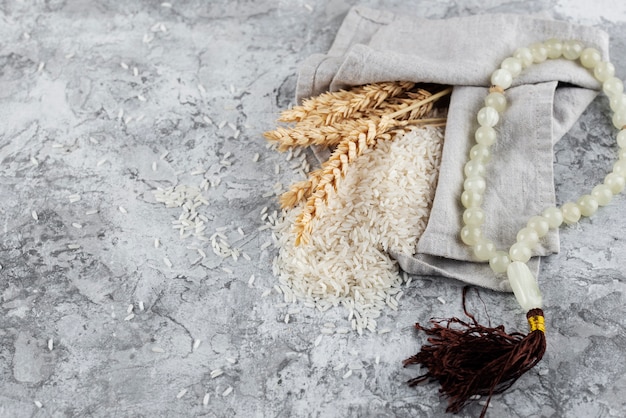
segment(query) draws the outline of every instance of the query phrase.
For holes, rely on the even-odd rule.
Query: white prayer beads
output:
[[[551,39],[541,43],[535,43],[526,48],[518,48],[513,55],[503,60],[500,67],[491,74],[492,88],[477,116],[479,127],[474,134],[477,145],[472,147],[464,171],[466,177],[461,200],[464,207],[463,221],[465,225],[461,230],[461,240],[473,249],[475,257],[481,261],[487,261],[495,273],[505,273],[520,305],[525,309],[541,308],[541,297],[536,280],[525,263],[531,258],[532,251],[551,228],[556,229],[564,223],[573,225],[583,216],[592,216],[600,206],[606,206],[615,194],[620,193],[626,186],[626,96],[623,82],[615,76],[615,66],[609,62],[603,61],[601,53],[596,48],[585,48],[580,41]],[[612,172],[607,175],[602,183],[594,187],[590,193],[582,196],[575,202],[564,203],[560,208],[554,207],[548,208],[540,215],[531,217],[524,228],[519,231],[516,241],[507,252],[498,250],[492,241],[483,236],[481,227],[485,220],[485,212],[480,208],[487,185],[484,177],[486,164],[491,157],[490,146],[496,142],[496,132],[494,128],[499,121],[500,113],[505,110],[507,102],[504,91],[511,86],[522,70],[534,64],[561,57],[570,60],[579,60],[581,65],[589,70],[601,84],[603,92],[608,96],[613,114],[612,123],[620,131],[617,136],[617,143],[620,149],[618,160],[614,163]]]

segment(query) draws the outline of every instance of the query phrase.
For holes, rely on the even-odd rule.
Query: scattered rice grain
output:
[[[196,351],[200,345],[202,341],[199,339],[195,339],[192,347],[193,351]]]
[[[225,390],[223,391],[222,396],[223,397],[225,397],[231,394],[233,390],[234,389],[230,386]]]
[[[315,339],[314,344],[315,347],[319,346],[323,338],[323,334],[322,336],[321,334]]]
[[[181,399],[187,392],[189,390],[185,389],[182,389],[176,396],[177,399]]]
[[[71,224],[74,228],[78,229],[82,229],[83,227],[83,225],[78,223],[75,223],[75,222]]]
[[[446,304],[445,298],[444,300],[440,295],[438,298],[437,296],[437,300],[442,304]]]
[[[136,314],[132,313],[128,315],[124,318],[124,321],[128,321],[132,320],[135,316],[135,315]]]
[[[162,353],[166,352],[162,348],[157,346],[153,346],[151,349],[152,352],[157,353]]]
[[[122,206],[118,206],[118,209],[121,213],[126,214],[128,213],[126,209]]]
[[[225,267],[222,267],[222,271],[223,271],[228,274],[233,274],[233,270],[229,268]]]
[[[163,261],[167,267],[172,268],[173,264],[172,263],[169,259],[170,258],[164,257],[163,256]]]
[[[50,352],[51,351],[52,351],[54,347],[54,343],[53,338],[50,338],[47,342],[47,346]]]
[[[208,393],[206,393],[203,398],[202,403],[205,406],[207,406],[209,402],[210,396],[210,394]]]
[[[43,406],[43,405],[39,400],[35,400],[34,403],[35,404],[37,408],[41,409]]]
[[[79,249],[82,247],[78,244],[67,244],[67,248],[71,250],[74,250]]]
[[[351,375],[352,377],[353,372],[352,370],[348,370],[343,376],[343,379],[346,379],[350,377]]]
[[[38,221],[39,220],[37,212],[34,210],[32,210],[31,213],[32,218],[36,221]]]

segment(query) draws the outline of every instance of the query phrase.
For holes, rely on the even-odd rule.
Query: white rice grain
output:
[[[157,346],[153,346],[151,349],[152,352],[157,353],[163,353],[166,351],[162,348]]]
[[[71,226],[77,229],[82,229],[83,227],[83,225],[79,223],[74,222],[74,223],[70,224],[73,225]]]
[[[134,309],[134,305],[133,304],[129,304],[129,306],[127,308],[127,312],[128,314],[132,313]]]
[[[163,261],[164,263],[167,267],[172,268],[173,266],[172,262],[167,257],[163,257]]]
[[[208,393],[206,393],[203,398],[202,403],[205,406],[207,406],[209,402],[210,398],[210,394]]]
[[[78,194],[73,194],[67,197],[69,198],[70,203],[74,203],[79,201],[81,200],[81,196]]]
[[[321,334],[315,339],[314,344],[315,347],[319,346],[323,338],[323,334],[322,336]]]
[[[39,165],[39,161],[34,157],[31,157],[30,160],[32,165],[37,166]]]
[[[137,67],[133,67],[133,74],[136,78],[139,75],[139,71]]]
[[[230,385],[227,389],[222,392],[222,397],[225,397],[229,395],[233,392],[233,389]]]
[[[39,400],[35,400],[34,403],[35,404],[37,408],[41,409],[43,406],[43,405]]]
[[[248,286],[251,287],[252,287],[255,280],[255,276],[256,275],[252,274],[249,279],[248,282]]]
[[[128,64],[127,64],[124,62],[120,62],[120,66],[125,70],[128,70],[129,68]]]
[[[74,250],[79,249],[82,247],[78,244],[67,244],[67,248],[71,250]]]
[[[132,320],[135,316],[136,315],[132,313],[128,315],[124,318],[124,321],[128,321]]]
[[[270,295],[272,291],[272,289],[268,289],[266,290],[262,293],[261,297],[264,298]]]
[[[90,216],[90,215],[94,215],[98,213],[98,210],[94,209],[89,210],[85,211],[85,215]]]
[[[267,217],[273,225],[272,238],[279,248],[278,258],[272,269],[280,282],[290,289],[293,299],[302,300],[315,299],[317,308],[322,312],[334,306],[343,305],[350,313],[348,321],[356,332],[377,331],[377,319],[385,308],[397,310],[399,292],[403,283],[408,282],[389,253],[412,255],[415,251],[416,244],[426,225],[435,190],[443,140],[442,129],[427,127],[406,134],[391,141],[379,141],[376,148],[367,150],[353,162],[320,216],[313,219],[311,240],[307,245],[295,246],[292,226],[303,206]]]
[[[154,241],[154,248],[159,248],[160,246],[160,240],[157,238],[155,238]]]
[[[343,375],[343,379],[346,379],[352,376],[353,372],[351,369],[349,370]]]
[[[54,347],[54,343],[53,338],[50,338],[47,342],[47,346],[50,352],[51,351],[52,351]]]
[[[440,296],[436,298],[438,299],[437,300],[442,304],[446,304],[446,302],[444,298]]]
[[[203,95],[206,94],[206,90],[205,88],[202,84],[198,84],[197,87],[198,89]]]
[[[195,351],[198,349],[202,341],[199,339],[195,339],[193,343],[192,350]]]
[[[126,214],[128,213],[126,209],[122,206],[118,206],[118,209],[121,213]]]
[[[260,157],[260,154],[259,153],[255,153],[252,160],[254,162],[258,162]]]
[[[181,399],[187,392],[189,390],[185,389],[181,389],[183,390],[180,390],[176,396],[177,399]]]
[[[144,311],[145,308],[144,303],[143,301],[139,301],[138,304],[139,309],[140,311]]]
[[[34,210],[32,210],[31,213],[32,218],[36,221],[40,220],[39,219],[37,212]]]
[[[237,359],[232,357],[226,357],[226,359],[225,359],[228,363],[232,364],[236,364],[237,363]]]
[[[289,323],[290,319],[290,314],[286,314],[284,318],[284,323],[287,324]]]

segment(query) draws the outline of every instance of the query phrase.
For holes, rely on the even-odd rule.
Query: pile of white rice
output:
[[[391,141],[380,142],[375,149],[369,150],[351,164],[344,179],[339,182],[337,194],[332,196],[326,210],[313,221],[313,230],[310,243],[296,247],[292,226],[302,206],[284,212],[274,229],[279,238],[279,253],[274,263],[274,274],[277,275],[286,298],[300,300],[307,306],[314,306],[323,311],[340,304],[347,309],[352,328],[360,333],[365,329],[376,332],[378,318],[385,305],[395,310],[402,293],[400,286],[403,282],[397,263],[387,254],[388,250],[414,255],[417,241],[426,226],[436,185],[443,141],[442,128],[425,127],[406,134]]]

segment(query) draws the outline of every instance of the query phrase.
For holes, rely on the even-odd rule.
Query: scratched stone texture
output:
[[[442,417],[446,406],[433,383],[412,389],[404,383],[419,370],[401,368],[401,361],[416,351],[425,338],[413,332],[412,323],[461,314],[461,283],[434,277],[414,277],[397,311],[388,310],[378,323],[393,330],[387,334],[327,334],[315,345],[324,323],[346,324],[343,310],[320,312],[298,305],[283,306],[277,292],[261,297],[276,284],[271,267],[276,248],[262,246],[271,239],[271,231],[259,231],[262,208],[279,209],[272,190],[278,181],[285,185],[297,178],[285,156],[266,148],[261,132],[273,127],[279,111],[293,104],[297,67],[309,54],[326,52],[349,8],[357,4],[431,19],[499,12],[532,13],[600,27],[611,34],[611,56],[620,78],[626,77],[626,6],[612,1],[519,0],[329,1],[274,0],[158,1],[31,1],[0,0],[0,387],[0,417]],[[507,392],[494,398],[488,414],[493,417],[626,417],[626,199],[620,195],[593,217],[561,232],[561,252],[544,260],[541,275],[549,333],[546,358]],[[616,152],[605,101],[598,99],[556,148],[555,175],[559,203],[575,197],[603,179]],[[211,184],[203,195],[209,203],[198,209],[206,217],[207,237],[218,231],[242,254],[238,259],[217,257],[207,243],[184,238],[172,226],[181,208],[168,208],[155,200],[153,189],[179,185],[199,187],[203,178]],[[524,330],[523,317],[512,296],[482,290],[481,295],[491,320]],[[486,321],[483,303],[472,297],[471,306]],[[460,416],[478,416],[481,406],[471,405]]]

